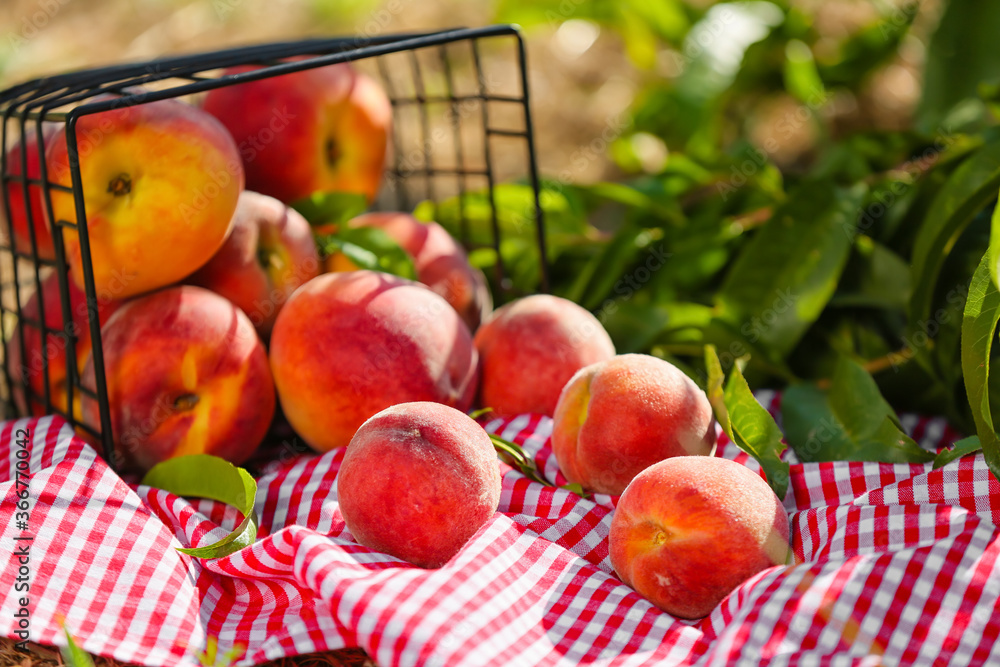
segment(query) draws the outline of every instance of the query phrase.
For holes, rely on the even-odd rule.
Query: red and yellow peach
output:
[[[501,492],[501,479],[496,454],[489,437],[480,425],[459,410],[437,403],[414,402],[393,406],[375,415],[360,427],[347,448],[337,479],[338,502],[346,525],[358,543],[426,568],[437,568],[448,562],[497,511]]]
[[[626,354],[584,368],[577,372],[562,390],[554,416],[552,443],[554,454],[565,477],[589,490],[614,495],[621,494],[632,479],[645,468],[670,457],[686,455],[709,455],[715,450],[716,432],[712,408],[704,392],[681,371],[668,362],[648,355]]]
[[[444,299],[418,283],[371,270],[346,273],[328,273],[311,280],[295,292],[278,315],[270,340],[270,361],[281,405],[288,421],[310,446],[321,451],[346,446],[362,423],[380,411],[399,403],[419,401],[439,402],[465,411],[471,406],[477,380],[477,358],[468,329]]]
[[[695,619],[708,615],[722,600],[747,579],[765,569],[786,563],[789,550],[789,528],[787,516],[777,496],[762,478],[744,466],[729,460],[705,456],[680,456],[657,463],[638,474],[620,497],[612,519],[609,537],[610,558],[614,570],[624,582],[661,609],[680,618]]]
[[[580,306],[566,299],[549,295],[533,295],[512,302],[498,309],[478,330],[475,337],[475,344],[481,358],[482,376],[479,403],[502,414],[536,413],[553,416],[562,389],[577,371],[589,365],[610,359],[615,355],[614,344],[596,317]]]

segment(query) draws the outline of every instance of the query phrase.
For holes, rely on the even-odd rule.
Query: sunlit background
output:
[[[513,22],[523,25],[528,37],[532,108],[538,130],[538,159],[545,175],[575,182],[591,182],[627,174],[660,172],[673,148],[690,152],[727,137],[747,136],[783,170],[807,160],[824,127],[835,136],[859,128],[899,128],[907,125],[918,99],[927,36],[936,23],[940,2],[926,0],[913,17],[902,0],[800,0],[792,2],[713,3],[706,0],[497,0],[492,1],[432,0],[4,0],[0,7],[0,87],[38,76],[99,64],[150,59],[158,56],[309,36],[367,35]],[[814,60],[822,73],[837,73],[845,85],[818,93],[808,105],[823,122],[791,122],[803,104],[781,78],[782,62],[798,59]],[[725,103],[732,109],[724,126],[710,111]],[[913,19],[913,26],[897,44],[891,33]],[[760,60],[754,67],[739,67],[746,57]]]

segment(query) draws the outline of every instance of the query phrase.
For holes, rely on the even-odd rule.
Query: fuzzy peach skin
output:
[[[561,390],[574,374],[583,367],[612,358],[615,354],[614,344],[598,320],[585,309],[566,299],[550,295],[533,295],[512,302],[498,309],[478,330],[475,337],[475,344],[481,358],[482,374],[479,402],[480,406],[493,408],[498,414],[536,413],[553,416]]]
[[[10,209],[9,220],[12,228],[16,251],[29,254],[32,248],[30,230],[33,226],[38,257],[51,260],[55,258],[54,243],[48,223],[41,186],[28,184],[28,206],[25,205],[24,184],[16,181],[9,181],[6,187],[6,202]],[[40,154],[36,128],[30,128],[24,139],[24,144],[17,142],[7,151],[6,164],[8,176],[20,176],[23,172],[22,158],[26,157],[28,177],[38,179],[41,175],[40,166],[45,147]],[[47,146],[58,128],[58,124],[46,123],[43,128],[43,141]],[[2,200],[4,192],[0,190],[0,220],[8,215]],[[5,236],[7,231],[5,226],[3,232]]]
[[[113,436],[116,448],[127,466],[143,471],[170,457],[208,452],[237,464],[245,461],[265,437],[275,410],[275,393],[265,350],[247,316],[226,299],[198,286],[175,286],[135,299],[118,310],[101,329]],[[83,400],[84,419],[91,425],[100,425],[97,401]],[[94,386],[94,367],[91,359],[84,370],[83,380],[86,386]]]
[[[325,273],[299,288],[280,311],[270,340],[270,362],[283,411],[295,431],[311,446],[321,452],[347,445],[362,423],[380,411],[399,403],[430,400],[466,411],[471,405],[477,381],[477,356],[467,327],[444,299],[418,283],[378,272]]]
[[[8,364],[15,379],[27,377],[27,384],[33,395],[29,400],[21,386],[13,386],[13,396],[21,413],[42,416],[46,414],[44,402],[44,384],[47,370],[52,407],[66,414],[68,409],[68,379],[67,356],[69,352],[68,335],[76,336],[75,352],[76,370],[82,371],[90,355],[92,344],[87,306],[85,294],[71,281],[67,280],[71,320],[64,324],[58,274],[51,272],[41,282],[45,326],[51,330],[44,338],[39,327],[39,300],[37,292],[32,294],[22,308],[23,319],[33,321],[19,323],[7,345]],[[121,305],[120,301],[110,301],[98,298],[98,321],[102,326]],[[22,363],[21,344],[22,332],[24,348],[26,363]],[[77,408],[80,396],[78,391],[72,399]]]
[[[380,87],[370,78],[346,64],[338,64],[212,90],[205,99],[202,107],[221,121],[237,140],[246,168],[248,189],[273,196],[286,203],[291,203],[319,191],[332,191],[362,193],[372,202],[382,179],[392,115],[390,101]],[[251,65],[227,69],[225,75],[244,73],[256,69]]]
[[[393,406],[375,415],[361,426],[348,446],[337,479],[337,497],[344,520],[355,539],[361,544],[425,568],[438,568],[448,562],[497,511],[502,487],[496,454],[489,437],[480,425],[462,412],[441,404],[425,402],[413,402]]]
[[[744,466],[729,460],[714,457],[684,456],[669,459],[653,465],[636,476],[619,500],[612,519],[609,537],[610,558],[613,568],[622,581],[659,608],[679,618],[696,619],[708,615],[723,599],[748,578],[769,567],[785,564],[789,549],[789,528],[787,516],[778,498],[762,478]]]
[[[554,415],[552,446],[560,469],[570,482],[581,484],[587,490],[614,495],[621,494],[632,479],[645,468],[669,457],[685,455],[710,455],[714,451],[716,435],[713,411],[705,393],[681,371],[668,362],[648,355],[626,354],[584,368],[575,374],[562,390]]]
[[[359,216],[346,223],[351,227],[375,227],[381,229],[413,258],[417,280],[426,285],[446,299],[459,314],[471,330],[475,331],[482,321],[492,310],[492,298],[483,273],[470,265],[464,249],[442,226],[435,222],[421,222],[410,214],[399,212],[375,212]],[[328,271],[351,270],[350,262],[339,252],[327,258],[326,267]]]
[[[233,222],[233,228],[226,241],[208,263],[187,279],[189,283],[205,287],[227,298],[245,312],[261,336],[266,339],[269,335],[278,312],[296,288],[320,274],[320,260],[310,226],[301,215],[274,198],[245,190],[240,196]]]
[[[76,130],[88,231],[96,290],[120,299],[177,282],[205,264],[224,243],[243,185],[243,170],[235,142],[218,120],[203,111],[175,100],[163,100],[81,117]],[[64,128],[54,137],[47,153],[49,180],[62,185],[71,186],[70,164]],[[80,287],[84,284],[80,240],[75,229],[65,228],[64,237],[74,279]],[[57,220],[77,221],[73,194],[52,190],[53,211]]]

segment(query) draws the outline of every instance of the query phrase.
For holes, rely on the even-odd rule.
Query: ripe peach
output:
[[[21,321],[7,345],[7,362],[15,379],[21,379],[23,370],[32,395],[29,400],[20,386],[13,387],[14,399],[21,413],[39,416],[46,414],[44,403],[44,384],[47,370],[52,407],[66,414],[69,409],[67,387],[68,378],[67,357],[69,344],[67,336],[76,336],[75,356],[77,373],[82,371],[90,355],[92,345],[85,293],[71,281],[67,281],[71,320],[65,324],[63,320],[58,275],[53,271],[43,279],[41,285],[41,296],[44,306],[44,326],[51,330],[44,338],[39,326],[39,298],[37,293],[32,294],[22,308],[22,317],[35,323]],[[98,321],[102,326],[122,303],[98,298]],[[23,331],[26,364],[22,362],[20,336]],[[78,391],[74,396],[74,404],[80,399]]]
[[[409,214],[398,212],[378,212],[361,215],[348,222],[350,227],[375,227],[381,229],[413,258],[417,279],[447,300],[473,332],[492,309],[492,298],[483,273],[470,265],[464,249],[445,229],[435,222],[423,223]],[[326,264],[329,271],[348,270],[342,255],[338,253],[328,257]]]
[[[613,516],[609,536],[610,557],[613,568],[623,582],[661,609],[679,618],[694,619],[704,617],[745,580],[764,569],[786,563],[789,547],[789,529],[787,516],[778,498],[764,480],[744,466],[727,459],[703,456],[680,456],[657,463],[638,474],[620,498]]]
[[[114,443],[127,465],[143,470],[171,457],[189,454],[210,453],[238,464],[245,461],[265,436],[275,410],[275,393],[265,350],[247,316],[225,298],[197,286],[175,286],[138,298],[121,307],[102,329],[103,347]],[[97,402],[86,397],[83,401],[84,419],[92,425],[100,424]],[[84,370],[83,382],[93,387],[95,370],[91,359]]]
[[[51,260],[55,258],[54,244],[47,217],[41,187],[34,184],[27,184],[29,205],[25,205],[23,183],[15,181],[9,181],[6,188],[7,200],[10,210],[10,221],[13,233],[15,250],[22,253],[30,253],[32,248],[30,230],[33,226],[38,258]],[[39,149],[36,128],[30,128],[24,139],[23,147],[26,152],[22,154],[22,145],[19,141],[9,149],[7,155],[7,173],[12,176],[19,176],[23,173],[22,156],[26,156],[28,178],[41,178],[40,164],[42,159]],[[58,124],[48,123],[43,128],[43,141],[48,144],[58,128]],[[0,217],[7,216],[2,201],[3,191],[0,191]]]
[[[274,198],[245,190],[240,196],[233,222],[233,228],[225,243],[206,265],[190,276],[187,282],[205,287],[229,299],[247,314],[260,335],[265,338],[269,335],[278,312],[295,289],[320,274],[319,257],[309,224],[299,213]]]
[[[438,568],[448,562],[498,510],[501,481],[496,455],[490,439],[482,427],[464,413],[444,405],[428,402],[413,402],[393,406],[375,415],[360,427],[348,446],[337,479],[337,496],[344,521],[358,543],[426,568]]]
[[[685,455],[710,455],[714,450],[716,436],[712,408],[704,392],[681,371],[668,362],[648,355],[627,354],[583,368],[575,374],[562,390],[554,416],[552,447],[559,466],[568,480],[589,490],[613,495],[620,494],[639,472],[657,462],[670,457]]]
[[[482,376],[479,403],[502,414],[536,413],[553,415],[562,388],[578,370],[591,364],[612,358],[615,354],[613,342],[598,320],[586,310],[569,300],[549,295],[533,295],[512,302],[498,309],[478,330],[475,337],[475,344],[482,360]]]
[[[382,178],[392,114],[390,101],[375,81],[345,64],[337,64],[286,75],[214,89],[205,97],[203,108],[220,119],[237,141],[246,166],[248,189],[273,196],[287,204],[320,191],[360,192],[373,201]],[[230,75],[255,70],[254,65],[228,69],[225,74]]]
[[[225,241],[243,184],[243,171],[237,147],[225,128],[212,115],[176,100],[163,100],[81,117],[76,128],[93,271],[97,291],[120,299],[176,283],[206,263]],[[51,182],[70,186],[70,164],[64,128],[53,138],[46,159]],[[69,228],[64,231],[68,257],[77,285],[84,285],[80,241],[77,231]],[[77,221],[74,195],[52,190],[53,213],[58,220]]]
[[[403,402],[432,401],[467,410],[471,404],[477,380],[477,357],[467,327],[444,299],[418,283],[374,271],[323,274],[297,289],[279,314],[270,341],[270,360],[282,408],[292,427],[315,449],[325,451],[347,445],[363,422],[385,408]]]

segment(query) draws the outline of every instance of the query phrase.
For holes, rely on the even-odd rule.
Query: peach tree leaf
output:
[[[79,647],[75,642],[68,629],[63,624],[63,628],[67,642],[67,646],[60,648],[60,654],[68,667],[94,667],[94,662],[91,656]]]
[[[724,401],[733,434],[733,442],[756,459],[764,471],[769,484],[779,499],[783,499],[787,491],[789,480],[789,464],[781,459],[781,454],[786,449],[781,431],[768,411],[758,403],[742,373],[738,364],[734,364],[724,390]]]
[[[881,394],[875,381],[865,369],[846,356],[840,356],[829,390],[823,390],[812,384],[802,383],[791,386],[782,397],[782,416],[788,443],[803,462],[833,461],[866,461],[912,463],[927,462],[934,458],[933,454],[923,449],[902,431],[895,413]]]
[[[963,374],[966,391],[986,462],[993,475],[1000,480],[1000,442],[993,422],[988,391],[990,357],[1000,315],[1000,292],[990,279],[989,254],[986,254],[974,274],[970,287],[963,318],[961,348]]]
[[[416,271],[412,257],[382,229],[375,227],[349,227],[339,225],[332,229],[316,234],[317,244],[322,254],[327,257],[336,253],[342,253],[359,268],[383,272],[416,281]]]
[[[920,330],[920,323],[930,319],[934,306],[934,299],[943,265],[958,239],[979,212],[995,198],[1000,187],[1000,140],[984,146],[963,161],[949,177],[934,199],[917,235],[911,259],[911,270],[913,289],[909,304],[909,330],[906,337],[911,338]],[[926,347],[917,350],[917,360],[930,370],[929,351]]]
[[[717,421],[731,441],[736,442],[733,432],[724,394],[724,385],[725,377],[714,345],[705,345],[705,361],[707,373],[707,380],[706,393]]]
[[[938,454],[934,460],[933,469],[941,468],[967,455],[980,451],[982,446],[978,436],[970,436],[954,443],[951,449],[944,450]]]
[[[257,484],[247,471],[219,457],[206,454],[197,454],[168,459],[154,466],[142,479],[141,484],[164,490],[179,496],[206,498],[232,505],[243,514],[244,519],[228,536],[213,544],[195,548],[177,548],[181,553],[200,558],[219,558],[235,552],[255,542],[257,521],[254,507]]]
[[[516,468],[530,480],[546,486],[553,486],[539,471],[533,459],[528,456],[520,446],[490,432],[489,436],[500,459]]]
[[[290,207],[297,211],[313,226],[344,223],[366,211],[369,206],[365,194],[341,192],[316,192],[311,195],[292,203]]]
[[[988,248],[989,266],[990,274],[994,287],[1000,289],[1000,266],[997,265],[1000,263],[1000,206],[995,206],[991,220],[991,224],[990,239]]]

